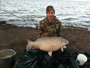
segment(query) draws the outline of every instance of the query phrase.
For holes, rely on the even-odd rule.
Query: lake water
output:
[[[19,27],[36,27],[36,25],[39,25],[39,21],[45,17],[46,15],[46,6],[49,5],[53,5],[55,9],[56,14],[55,12],[55,14],[58,19],[62,22],[62,26],[70,26],[74,27],[89,28],[90,26],[90,0],[0,0],[0,20],[4,20],[7,21],[7,24],[11,24],[15,25]]]

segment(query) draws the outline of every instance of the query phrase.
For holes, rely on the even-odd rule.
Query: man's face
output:
[[[52,10],[46,13],[46,14],[48,18],[53,19],[53,18],[55,15],[54,11]]]

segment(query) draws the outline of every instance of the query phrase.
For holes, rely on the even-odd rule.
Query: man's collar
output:
[[[48,25],[54,24],[55,22],[56,16],[54,16],[53,22],[49,23],[47,16],[46,16],[45,20]]]
[[[45,21],[49,22],[48,21],[48,17],[46,15]],[[56,18],[56,17],[55,15],[53,20],[57,19]]]

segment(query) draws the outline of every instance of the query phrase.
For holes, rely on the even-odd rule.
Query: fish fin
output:
[[[68,46],[64,46],[64,49],[68,48],[66,47]]]
[[[51,56],[52,56],[52,52],[48,52],[48,55]]]
[[[63,49],[63,45],[61,48],[62,53],[64,50]]]

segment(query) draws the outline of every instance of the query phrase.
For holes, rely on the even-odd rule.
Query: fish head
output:
[[[64,46],[70,43],[69,42],[69,41],[63,38],[61,40],[61,44]]]
[[[65,39],[62,39],[61,42],[61,50],[63,53],[65,45],[69,44],[69,41]]]

